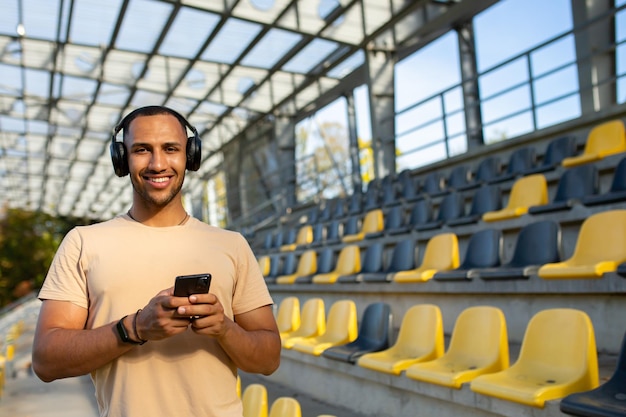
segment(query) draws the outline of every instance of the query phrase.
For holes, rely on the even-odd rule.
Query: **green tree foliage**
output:
[[[0,219],[0,308],[33,289],[39,288],[43,282],[52,259],[62,238],[73,225],[72,221],[56,218],[41,212],[32,212],[15,209],[7,209]]]

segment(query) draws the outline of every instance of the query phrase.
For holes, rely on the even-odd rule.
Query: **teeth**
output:
[[[165,177],[161,177],[159,178],[152,178],[151,181],[153,182],[160,183],[164,182],[168,180],[169,179]]]

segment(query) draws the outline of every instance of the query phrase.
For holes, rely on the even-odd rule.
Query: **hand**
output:
[[[177,307],[177,315],[186,317],[191,323],[191,329],[196,333],[219,338],[225,334],[229,327],[233,323],[224,313],[224,309],[217,297],[213,294],[194,294],[185,299],[191,304]]]
[[[154,297],[150,301],[141,311],[137,319],[137,330],[142,339],[147,340],[161,340],[183,332],[187,329],[190,323],[189,317],[182,316],[177,313],[177,309],[184,305],[189,305],[189,300],[185,297],[173,297],[173,287],[160,292]]]

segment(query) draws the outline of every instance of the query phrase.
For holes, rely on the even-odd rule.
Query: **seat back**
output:
[[[377,302],[368,305],[363,313],[357,336],[356,343],[364,342],[370,345],[376,345],[378,349],[383,349],[389,346],[392,323],[392,316],[389,304],[382,302]]]
[[[561,255],[561,231],[558,223],[551,220],[544,220],[525,225],[519,232],[517,237],[516,244],[512,258],[508,265],[512,267],[523,267],[531,265],[541,265],[560,261]]]
[[[361,231],[363,233],[370,233],[375,232],[382,231],[384,227],[383,211],[380,209],[375,209],[370,211],[365,215],[362,226]]]
[[[419,304],[408,309],[404,314],[396,341],[393,347],[397,352],[399,357],[418,357],[430,353],[429,359],[434,359],[441,356],[444,351],[444,340],[443,321],[441,311],[437,305],[431,304]]]
[[[527,373],[535,375],[545,375],[547,381],[569,381],[580,384],[581,391],[594,388],[598,385],[598,367],[595,337],[592,322],[586,313],[580,310],[565,308],[546,309],[535,314],[528,323],[517,362],[511,368],[526,368]]]
[[[621,159],[614,171],[612,182],[610,188],[610,192],[615,192],[626,191],[626,157]]]
[[[340,275],[346,275],[351,274],[358,273],[361,268],[360,257],[360,248],[356,245],[347,245],[342,248],[338,256],[337,262],[334,271],[335,272]]]
[[[271,258],[268,254],[263,256],[259,256],[257,259],[257,264],[258,262],[259,269],[264,277],[269,275],[271,264]]]
[[[429,198],[421,198],[415,202],[411,211],[408,221],[408,226],[414,226],[428,222],[432,220],[433,214],[432,203]]]
[[[555,166],[561,163],[563,159],[574,156],[576,152],[576,138],[573,136],[564,136],[551,140],[546,149],[542,163],[543,166]]]
[[[301,311],[300,325],[298,329],[298,333],[309,336],[316,336],[322,334],[326,331],[326,318],[324,301],[320,298],[311,298],[304,302]]]
[[[326,247],[319,251],[317,258],[317,268],[316,273],[320,274],[324,273],[328,273],[332,271],[334,266],[334,253],[332,248]]]
[[[466,165],[461,165],[452,169],[448,177],[446,187],[450,190],[457,190],[468,185],[471,177],[469,169]]]
[[[449,347],[444,356],[455,362],[460,358],[465,362],[472,362],[476,368],[493,367],[497,369],[505,369],[509,366],[508,337],[505,316],[499,308],[488,306],[476,306],[467,308],[461,312],[456,321],[452,332]]]
[[[424,269],[447,270],[457,268],[459,265],[460,261],[457,235],[453,233],[441,233],[430,238],[427,243],[424,251],[424,255],[420,267]]]
[[[481,160],[481,161],[477,167],[475,175],[475,182],[480,183],[488,182],[497,177],[501,174],[502,170],[502,164],[498,157],[494,156],[489,156]]]
[[[343,224],[342,236],[353,235],[358,233],[359,231],[359,225],[360,221],[359,216],[354,215],[348,218]]]
[[[363,200],[363,196],[360,191],[356,190],[350,196],[348,200],[347,215],[356,215],[362,213]]]
[[[296,276],[305,276],[310,275],[316,273],[317,267],[317,255],[315,250],[307,250],[301,254],[298,263],[297,269],[295,273]]]
[[[484,184],[476,190],[472,199],[472,202],[469,213],[471,215],[481,215],[487,212],[499,210],[502,208],[502,195],[500,187],[496,185]]]
[[[626,136],[624,124],[621,120],[612,120],[600,124],[592,129],[589,134],[585,145],[584,154],[596,154],[607,155],[625,151],[626,149]]]
[[[383,265],[383,244],[380,242],[375,242],[366,248],[363,254],[361,265],[360,273],[371,273],[378,272],[382,271]]]
[[[310,243],[314,244],[322,242],[324,238],[324,224],[322,223],[317,223],[312,226],[312,238]]]
[[[513,151],[510,155],[506,170],[506,173],[512,175],[517,175],[529,170],[535,165],[536,157],[535,148],[530,146],[526,146]]]
[[[269,417],[301,417],[301,407],[299,403],[295,398],[289,397],[278,397],[272,404],[270,410]]]
[[[346,343],[356,339],[358,334],[357,311],[354,301],[345,299],[336,301],[332,304],[327,316],[326,331],[319,337],[320,341],[345,341]]]
[[[386,273],[390,273],[413,269],[415,266],[415,244],[414,239],[410,238],[404,240],[398,241],[394,247],[389,263],[385,270]]]
[[[261,384],[254,383],[247,386],[244,390],[242,397],[243,417],[268,417],[268,396],[266,387]]]
[[[384,229],[387,230],[395,229],[401,227],[403,223],[403,209],[401,205],[397,205],[390,208],[385,216],[385,224]]]
[[[464,259],[459,269],[485,268],[499,266],[501,257],[503,240],[501,231],[497,229],[487,228],[473,233],[468,242]]]
[[[329,241],[337,239],[339,239],[340,235],[340,221],[335,219],[336,220],[331,221],[326,227],[326,233],[325,240]]]
[[[282,266],[282,272],[279,273],[279,275],[290,275],[296,273],[297,263],[297,258],[295,252],[288,252],[283,259]]]
[[[464,216],[464,200],[462,196],[459,192],[455,191],[451,191],[443,198],[439,206],[438,214],[436,219],[442,222],[444,222]]]
[[[283,299],[280,304],[277,313],[276,320],[278,328],[280,332],[290,332],[296,330],[300,325],[300,306],[299,299],[294,296],[290,296]]]
[[[264,276],[268,277],[275,277],[281,273],[281,266],[282,261],[280,255],[278,254],[273,254],[271,255],[270,256],[270,267],[269,271],[267,275]]]
[[[556,202],[563,202],[572,199],[579,199],[586,196],[597,194],[599,189],[599,180],[598,169],[592,164],[586,164],[572,167],[565,170],[561,176],[558,183],[556,192],[553,201]]]
[[[575,248],[572,256],[567,262],[577,265],[584,265],[591,264],[602,261],[609,261],[620,263],[626,260],[626,228],[626,210],[610,210],[593,214],[586,219],[581,225]]]
[[[313,238],[313,227],[310,225],[303,225],[298,231],[295,243],[297,244],[295,245],[306,245],[312,242]]]
[[[426,175],[422,187],[422,191],[427,194],[431,195],[435,195],[443,191],[445,187],[445,183],[444,179],[438,171],[433,171]]]
[[[519,178],[513,185],[506,208],[531,207],[529,206],[548,204],[548,198],[547,183],[545,177],[541,174],[534,174]]]

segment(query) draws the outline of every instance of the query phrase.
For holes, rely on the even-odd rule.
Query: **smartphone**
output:
[[[177,276],[175,279],[174,296],[183,297],[188,297],[189,295],[203,293],[208,293],[212,276],[208,272],[203,274],[198,274]]]

